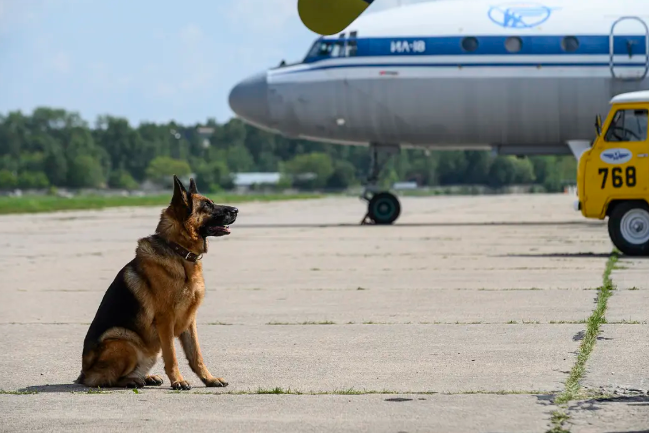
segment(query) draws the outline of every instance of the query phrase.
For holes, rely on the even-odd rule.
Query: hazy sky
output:
[[[304,28],[297,15],[297,0],[0,0],[0,114],[19,109],[28,112],[41,105],[76,111],[92,123],[99,113],[127,117],[134,125],[144,120],[160,122],[174,120],[184,123],[203,122],[211,116],[221,123],[232,117],[227,101],[229,90],[240,79],[279,63],[283,59],[290,61],[301,60],[317,35]],[[377,0],[366,13],[398,5],[400,0]],[[403,4],[426,0],[402,0]]]

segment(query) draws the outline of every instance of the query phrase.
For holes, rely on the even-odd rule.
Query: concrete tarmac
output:
[[[505,432],[546,432],[557,426],[554,398],[561,393],[578,354],[612,248],[604,221],[586,220],[571,208],[574,197],[567,195],[508,196],[404,198],[402,216],[394,227],[358,226],[365,204],[356,198],[331,198],[307,201],[239,204],[240,216],[229,237],[210,240],[210,252],[203,258],[207,291],[205,301],[198,314],[199,337],[206,364],[214,375],[223,377],[231,384],[225,389],[205,388],[188,367],[179,343],[176,347],[181,371],[194,388],[184,393],[171,391],[161,358],[151,372],[165,378],[163,386],[138,390],[91,390],[71,383],[79,374],[83,338],[108,285],[120,268],[132,258],[137,239],[154,232],[160,208],[129,208],[0,217],[0,388],[0,431],[171,431],[181,429],[204,431]],[[608,302],[605,324],[586,365],[581,395],[566,406],[569,418],[561,428],[576,432],[627,432],[649,430],[649,363],[646,349],[649,338],[647,260],[621,257],[611,276],[617,288]]]

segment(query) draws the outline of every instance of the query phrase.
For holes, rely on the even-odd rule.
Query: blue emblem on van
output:
[[[627,162],[631,160],[632,154],[629,150],[622,148],[615,149],[610,149],[600,154],[600,157],[603,162],[610,164],[622,164]]]
[[[491,7],[488,12],[489,18],[496,24],[502,27],[519,29],[532,28],[541,24],[547,20],[551,15],[552,11],[558,8],[551,8],[537,3],[521,2],[516,3],[507,3]]]

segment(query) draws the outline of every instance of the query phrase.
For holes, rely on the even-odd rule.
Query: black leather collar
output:
[[[183,247],[173,242],[167,241],[170,247],[180,256],[186,260],[190,262],[196,262],[202,259],[203,254],[197,255],[189,251]]]
[[[166,240],[158,234],[154,234],[153,237],[169,247],[177,254],[184,259],[190,262],[194,263],[202,259],[203,254],[198,255],[186,249],[180,245],[174,242]]]

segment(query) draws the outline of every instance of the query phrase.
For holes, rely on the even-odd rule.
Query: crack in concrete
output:
[[[605,314],[608,300],[616,288],[611,278],[611,274],[618,260],[618,253],[615,249],[609,256],[603,276],[603,285],[597,289],[598,293],[596,300],[596,306],[588,320],[586,329],[580,337],[581,342],[576,362],[571,370],[563,392],[554,400],[554,404],[560,405],[558,409],[552,412],[551,423],[552,427],[546,433],[567,433],[571,430],[567,429],[570,418],[570,414],[567,405],[570,401],[578,399],[581,395],[581,386],[580,381],[583,377],[586,363],[591,354],[600,333],[602,324],[606,323]]]

